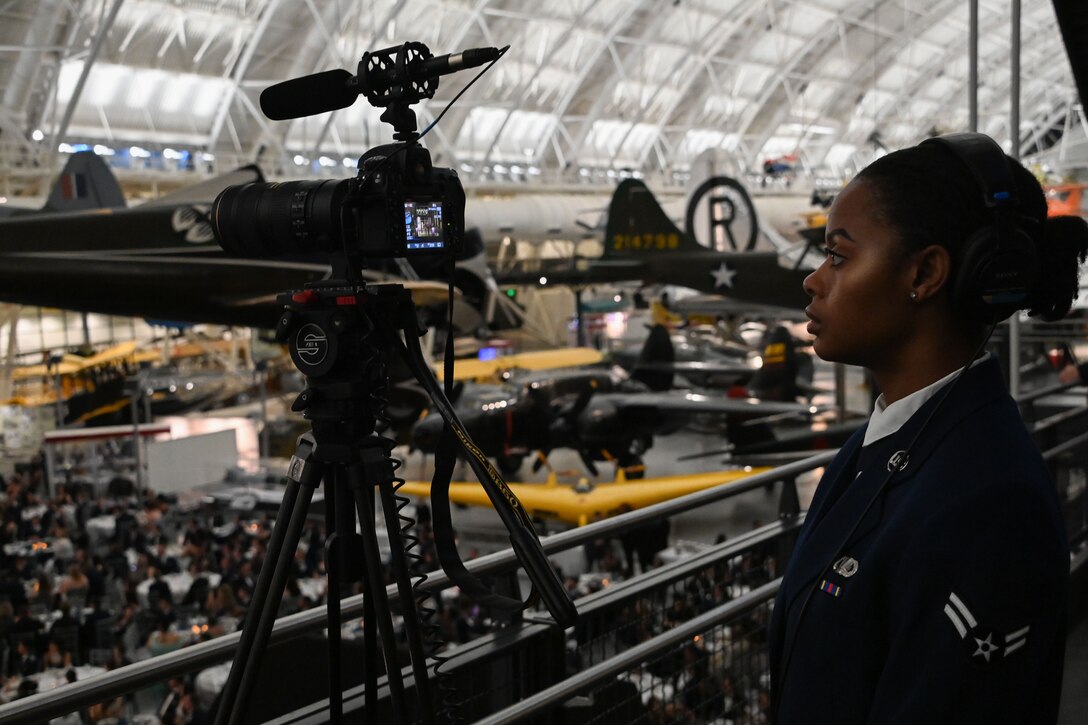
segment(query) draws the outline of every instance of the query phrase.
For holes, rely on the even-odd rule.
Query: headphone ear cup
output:
[[[1038,264],[1034,243],[1020,226],[1010,225],[1004,228],[1003,238],[999,239],[994,226],[987,226],[977,231],[965,242],[959,267],[955,277],[953,296],[958,306],[978,315],[996,320],[1004,319],[1021,307],[1038,274]]]

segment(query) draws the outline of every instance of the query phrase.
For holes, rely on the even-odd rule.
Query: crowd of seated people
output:
[[[19,466],[15,474],[0,480],[0,703],[30,695],[43,686],[54,687],[74,677],[86,676],[175,650],[239,628],[252,597],[274,523],[269,516],[227,516],[207,506],[182,513],[174,500],[110,485],[110,496],[95,496],[89,485],[58,483],[49,496],[41,465]],[[324,525],[311,520],[303,534],[281,604],[280,616],[325,604]],[[160,711],[161,722],[199,721],[208,703],[193,703],[194,678],[188,677],[158,688],[150,701],[136,702],[136,696],[102,704],[83,713],[84,721],[115,717],[119,708],[130,712]],[[491,625],[490,614],[456,596],[438,599],[436,617],[448,643],[455,646],[481,635]],[[439,568],[427,509],[421,505],[415,534],[420,540],[415,550],[422,572]],[[159,708],[168,696],[175,706]]]
[[[209,508],[181,514],[174,502],[163,496],[127,494],[96,497],[87,485],[55,485],[53,496],[48,495],[40,465],[25,465],[0,482],[0,700],[8,701],[31,693],[44,682],[56,687],[62,676],[45,677],[46,673],[92,674],[172,650],[236,629],[253,592],[272,526],[267,518],[226,520]],[[283,602],[284,613],[323,603],[323,586],[299,587],[299,579],[323,577],[320,546],[312,546],[296,559],[295,575]],[[321,541],[321,525],[314,523],[309,538]],[[97,708],[104,718],[110,707]]]
[[[29,465],[0,482],[0,701],[9,701],[48,686],[166,653],[238,628],[250,603],[274,523],[267,515],[229,515],[206,507],[184,512],[169,498],[111,487],[109,496],[96,496],[89,485],[45,485],[41,465]],[[642,602],[616,613],[615,646],[630,647],[735,596],[739,586],[753,587],[774,577],[774,557],[753,553],[691,580],[684,591],[670,593],[667,601]],[[688,665],[669,675],[650,674],[684,695],[656,704],[654,697],[643,698],[651,713],[686,707],[697,721],[714,722],[711,710],[723,713],[740,707],[758,713],[760,679],[738,674],[730,667]],[[596,540],[587,545],[584,576],[566,578],[572,598],[659,566],[669,531],[666,520],[612,539]],[[82,713],[84,721],[117,717],[117,712],[154,712],[162,722],[200,722],[212,704],[196,695],[193,676],[160,685],[150,699],[138,704],[134,695],[100,704]],[[324,526],[312,520],[303,534],[281,606],[281,615],[324,604]],[[456,647],[496,628],[495,614],[452,591],[432,602],[443,641]],[[416,509],[416,552],[422,572],[439,568],[429,512],[422,503]],[[576,628],[574,649],[584,647]],[[752,622],[754,636],[766,623]]]

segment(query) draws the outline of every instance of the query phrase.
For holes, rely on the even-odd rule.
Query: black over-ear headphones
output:
[[[984,226],[971,235],[964,243],[952,289],[953,298],[963,307],[993,320],[1003,319],[1021,308],[1038,274],[1038,260],[1034,243],[1023,227],[1011,170],[1001,147],[989,136],[977,133],[954,133],[928,139],[922,143],[935,143],[952,153],[969,171],[983,193],[985,205],[993,211],[993,224]]]

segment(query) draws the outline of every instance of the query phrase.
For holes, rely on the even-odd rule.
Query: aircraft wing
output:
[[[753,398],[732,398],[720,395],[709,395],[697,393],[610,393],[599,396],[606,399],[620,411],[628,410],[632,411],[650,409],[667,414],[740,414],[763,415],[806,414],[813,412],[811,406],[806,404],[765,400]]]
[[[745,361],[736,361],[724,360],[719,362],[679,361],[675,362],[637,362],[632,367],[632,371],[645,370],[657,372],[673,372],[681,374],[692,373],[706,375],[750,375],[757,369]]]
[[[570,348],[566,349],[529,352],[503,356],[488,360],[466,359],[456,360],[454,366],[454,381],[484,379],[493,377],[503,371],[516,369],[537,371],[596,364],[604,358],[601,352],[591,348]],[[432,366],[439,381],[443,379],[443,363],[437,362]]]
[[[200,322],[273,328],[282,306],[275,302],[275,292],[300,288],[307,282],[320,280],[328,275],[329,267],[322,265],[233,258],[210,252],[199,256],[136,254],[93,255],[84,253],[64,253],[0,255],[0,299],[12,303],[189,322]]]
[[[544,484],[508,483],[509,487],[532,517],[552,518],[580,526],[589,523],[598,514],[606,517],[628,508],[637,509],[706,489],[735,483],[770,468],[760,468],[677,475],[658,478],[649,478],[631,482],[622,481],[578,486],[549,483]],[[482,486],[476,482],[455,482],[450,484],[450,500],[455,503],[474,506],[492,506]],[[407,482],[397,492],[418,497],[430,497],[430,482]]]

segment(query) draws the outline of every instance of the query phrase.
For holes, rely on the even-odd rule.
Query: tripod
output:
[[[311,431],[301,436],[288,470],[286,489],[269,542],[266,559],[260,573],[216,719],[218,725],[241,723],[254,688],[314,492],[324,482],[326,494],[329,662],[331,722],[340,722],[343,716],[340,651],[340,582],[362,580],[364,591],[364,669],[366,721],[375,723],[377,683],[376,640],[380,640],[392,707],[398,722],[436,723],[419,618],[394,493],[394,467],[390,454],[395,442],[374,432],[382,412],[387,381],[382,351],[393,333],[386,323],[402,315],[405,303],[411,307],[411,298],[400,286],[386,294],[374,294],[363,286],[331,282],[278,297],[286,308],[279,321],[278,334],[288,342],[295,365],[307,376],[308,386],[291,407],[311,421]],[[374,488],[380,497],[389,539],[392,576],[397,586],[416,691],[409,702],[404,689],[390,604],[387,596],[375,523]],[[354,533],[356,516],[362,533]]]

